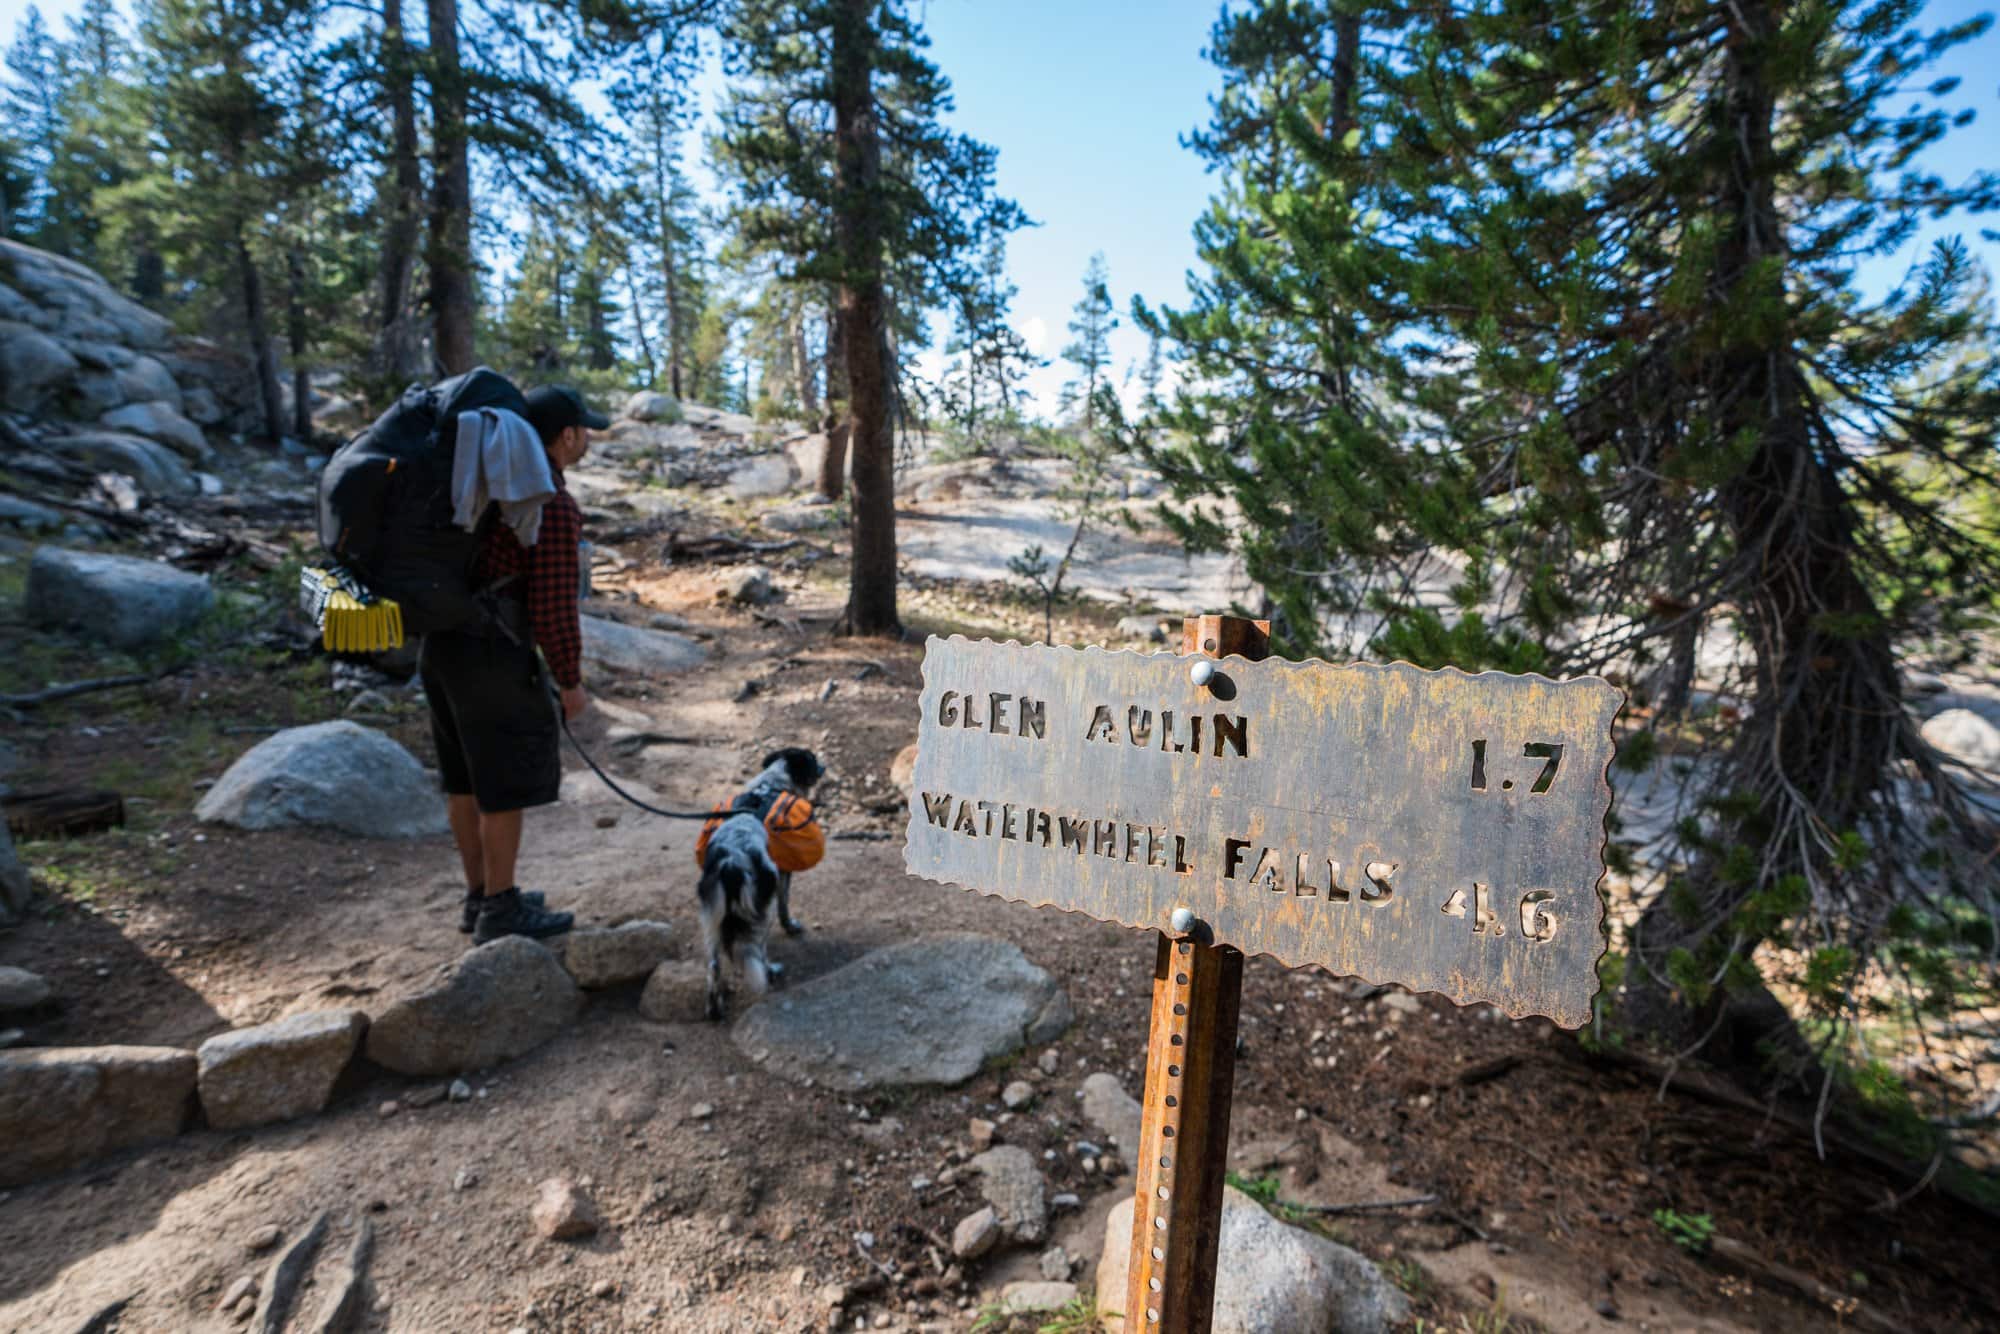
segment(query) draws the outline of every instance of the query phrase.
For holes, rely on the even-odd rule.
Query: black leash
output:
[[[617,795],[635,807],[663,818],[705,821],[719,816],[726,817],[729,812],[702,811],[698,812],[677,811],[660,808],[640,800],[625,790],[602,769],[581,745],[571,731],[563,711],[559,693],[555,692],[551,682],[551,693],[555,695],[553,703],[564,734],[579,756],[596,776]]]

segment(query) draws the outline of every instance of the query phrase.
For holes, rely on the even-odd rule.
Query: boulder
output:
[[[143,437],[167,446],[189,462],[204,464],[214,453],[197,427],[167,401],[129,402],[105,414],[99,423],[102,427]]]
[[[791,988],[750,1009],[735,1025],[734,1039],[745,1052],[768,1051],[767,1068],[798,1081],[811,1079],[840,1088],[859,1090],[892,1085],[953,1085],[974,1076],[987,1061],[1057,1036],[1069,1013],[1068,997],[1048,973],[1028,961],[1011,942],[972,933],[941,933],[876,950],[832,972]]]
[[[970,1160],[969,1166],[980,1175],[980,1193],[995,1214],[1002,1237],[1011,1242],[1036,1245],[1047,1237],[1048,1211],[1044,1180],[1034,1157],[1026,1149],[1013,1145],[1001,1145],[989,1149]]]
[[[142,437],[105,430],[83,430],[50,438],[43,443],[51,451],[101,470],[122,473],[133,477],[143,492],[152,495],[193,494],[200,489],[194,474],[173,450]]]
[[[805,486],[814,487],[818,485],[828,449],[828,441],[825,433],[815,432],[786,442],[784,448],[791,465]],[[844,460],[843,473],[851,474],[851,450]]]
[[[196,806],[197,819],[254,831],[306,825],[328,827],[362,837],[391,838],[438,834],[448,829],[444,799],[419,762],[392,737],[344,719],[281,731],[259,742],[235,761]]]
[[[1923,723],[1921,730],[1923,739],[1951,759],[1970,768],[2000,773],[2000,728],[1972,709],[1960,707],[1944,710]]]
[[[34,413],[80,369],[78,359],[53,338],[28,325],[14,322],[0,322],[0,405],[17,412]]]
[[[658,965],[649,977],[639,1002],[639,1012],[644,1019],[659,1023],[691,1022],[704,1016],[706,1000],[706,964],[696,960],[668,960]]]
[[[170,322],[116,292],[101,276],[83,264],[14,241],[0,241],[0,275],[55,321],[55,330],[64,336],[119,342],[131,347],[149,349],[164,346],[172,329]]]
[[[910,793],[914,777],[914,770],[918,755],[918,744],[913,742],[899,751],[892,761],[889,773],[889,780],[892,787],[907,797]]]
[[[12,287],[0,282],[0,320],[19,323],[32,324],[38,312],[36,307]]]
[[[534,1049],[572,1023],[583,1008],[583,994],[553,954],[540,944],[521,937],[506,937],[472,950],[441,970],[429,987],[390,1005],[370,1026],[365,1047],[369,1058],[391,1070],[412,1076],[437,1076],[484,1068]]]
[[[670,924],[639,919],[611,928],[578,928],[552,943],[576,984],[587,989],[602,988],[647,978],[674,952],[674,934]]]
[[[0,1155],[0,1186],[16,1185],[82,1164],[112,1152],[174,1136],[186,1126],[195,1085],[196,1059],[193,1052],[172,1048],[133,1046],[104,1046],[0,1051]]]
[[[129,397],[119,383],[115,373],[109,370],[82,370],[74,377],[64,407],[78,417],[95,419],[127,402]]]
[[[183,413],[184,407],[182,391],[172,374],[162,362],[150,356],[135,356],[130,363],[116,371],[116,380],[125,401],[136,403],[161,403],[176,414]]]
[[[212,389],[205,385],[199,385],[182,392],[182,411],[187,418],[201,426],[212,426],[220,424],[227,414]]]
[[[44,1003],[52,993],[49,984],[40,975],[18,967],[0,966],[0,1013],[29,1009]]]
[[[367,1026],[367,1014],[354,1008],[300,1013],[266,1024],[231,1031],[206,1040],[197,1051],[197,1088],[210,1127],[225,1130],[242,1129],[310,1114],[325,1108],[340,1075],[346,1069]]]
[[[1232,1187],[1225,1188],[1212,1323],[1213,1334],[1387,1334],[1408,1319],[1409,1300],[1370,1260],[1347,1247],[1277,1220],[1249,1197]],[[1134,1202],[1128,1196],[1112,1209],[1105,1223],[1105,1244],[1097,1272],[1096,1301],[1100,1313],[1125,1311]],[[1105,1315],[1104,1328],[1111,1333],[1149,1328],[1146,1322]]]
[[[731,495],[741,501],[782,495],[792,490],[797,480],[790,459],[781,453],[753,458],[740,465],[731,472],[726,485]]]
[[[26,913],[32,891],[31,875],[16,853],[9,830],[4,820],[0,820],[0,925],[10,925],[19,921]]]
[[[961,1219],[954,1229],[951,1246],[954,1257],[961,1260],[974,1260],[980,1258],[993,1249],[1002,1238],[997,1212],[989,1205]]]
[[[1165,643],[1168,637],[1162,617],[1153,616],[1127,615],[1117,622],[1116,629],[1119,634],[1156,643]]]
[[[1140,1138],[1142,1107],[1138,1100],[1130,1095],[1114,1075],[1098,1072],[1086,1078],[1081,1088],[1083,1116],[1110,1138],[1128,1158],[1136,1154]]]
[[[74,628],[84,635],[122,649],[139,648],[181,632],[196,623],[214,604],[214,593],[206,576],[191,574],[159,562],[45,546],[37,549],[30,564],[25,601],[27,615],[34,624]]]
[[[68,516],[59,511],[13,495],[0,493],[0,522],[30,533],[59,533],[69,522]]]
[[[694,669],[706,661],[707,653],[695,640],[674,633],[626,625],[600,617],[581,616],[583,656],[587,662],[617,670],[652,675],[672,675]]]
[[[642,390],[632,394],[624,403],[620,415],[633,421],[644,422],[675,423],[683,419],[680,404],[668,394]]]
[[[769,569],[759,565],[747,565],[726,570],[717,576],[715,588],[717,599],[740,605],[761,606],[777,600],[779,595]]]
[[[766,527],[780,532],[795,533],[815,532],[834,528],[838,525],[839,513],[835,506],[823,501],[803,501],[772,509],[759,516],[759,521]]]

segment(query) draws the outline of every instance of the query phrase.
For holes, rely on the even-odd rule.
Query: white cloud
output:
[[[1049,339],[1048,324],[1039,316],[1032,316],[1022,323],[1017,330],[1031,353],[1037,356],[1043,355]]]

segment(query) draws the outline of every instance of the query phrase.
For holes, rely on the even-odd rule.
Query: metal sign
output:
[[[1154,655],[930,638],[905,858],[911,874],[1034,905],[1052,906],[1127,925],[1186,933],[1190,914],[1199,940],[1467,1002],[1491,1002],[1513,1017],[1542,1014],[1570,1028],[1588,1022],[1603,942],[1600,898],[1612,722],[1623,696],[1607,682],[1383,666]]]

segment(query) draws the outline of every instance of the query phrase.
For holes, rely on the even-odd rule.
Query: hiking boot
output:
[[[487,898],[475,924],[474,937],[475,944],[484,944],[512,934],[539,939],[562,934],[571,930],[574,915],[569,912],[555,912],[529,904],[518,888],[511,888],[501,894]]]
[[[478,918],[486,900],[482,891],[468,891],[463,906],[459,931],[465,934],[473,934]],[[539,891],[520,891],[521,902],[531,907],[540,908],[545,906],[545,895]]]

